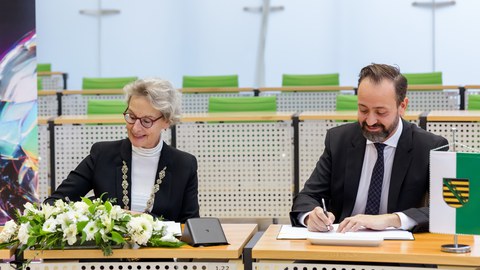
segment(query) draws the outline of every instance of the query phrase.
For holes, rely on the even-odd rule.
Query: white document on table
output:
[[[277,237],[278,240],[293,239],[321,238],[324,236],[330,238],[337,236],[341,239],[344,239],[348,237],[356,238],[360,238],[364,237],[367,238],[376,237],[381,238],[384,240],[414,240],[414,236],[411,232],[397,229],[393,228],[389,228],[380,231],[367,229],[363,229],[355,232],[337,233],[338,224],[333,224],[334,229],[328,232],[312,232],[308,231],[306,227],[293,227],[290,225],[283,225]]]
[[[174,236],[181,236],[182,234],[181,228],[181,224],[177,222],[169,221],[164,221],[164,223],[166,226],[167,231],[172,232]]]

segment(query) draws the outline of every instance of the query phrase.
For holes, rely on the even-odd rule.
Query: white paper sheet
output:
[[[334,235],[338,235],[342,240],[347,236],[351,236],[352,238],[369,237],[379,236],[386,240],[414,240],[413,234],[411,232],[390,228],[380,231],[364,229],[356,232],[338,233],[336,231],[338,224],[334,224],[334,230],[327,232],[312,232],[308,231],[306,227],[293,227],[290,225],[283,225],[277,237],[278,240],[287,239],[299,239],[316,238],[320,238],[324,235],[326,235],[330,238]]]

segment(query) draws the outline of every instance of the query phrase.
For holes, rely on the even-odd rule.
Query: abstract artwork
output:
[[[1,38],[0,45],[0,225],[15,217],[17,210],[23,211],[24,202],[38,202],[38,144],[37,121],[37,96],[35,24],[35,0],[26,1],[0,1],[0,34]]]

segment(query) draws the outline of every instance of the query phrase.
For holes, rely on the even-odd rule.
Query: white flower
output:
[[[26,245],[30,236],[29,233],[29,231],[31,227],[29,223],[22,223],[20,226],[18,233],[18,238],[20,243],[25,245],[25,243]]]
[[[77,240],[77,228],[76,224],[72,224],[68,226],[68,227],[64,232],[63,236],[65,241],[66,239],[68,243],[70,245],[71,245],[75,244]]]
[[[155,231],[162,231],[166,225],[165,224],[163,221],[156,219],[153,225],[154,232]]]
[[[179,242],[179,240],[174,236],[172,232],[167,232],[160,240],[167,242]]]
[[[114,206],[113,206],[110,212],[110,217],[114,220],[118,220],[122,218],[126,215],[126,213],[120,206],[116,205]]]
[[[89,221],[83,230],[86,234],[86,239],[87,241],[95,239],[94,238],[94,236],[99,230],[98,226],[97,226],[95,221]]]
[[[111,216],[104,215],[100,217],[101,222],[105,228],[105,231],[110,232],[113,228],[113,220],[109,217]]]
[[[76,202],[73,204],[73,208],[80,212],[81,213],[85,215],[86,215],[90,212],[88,210],[89,206],[84,202],[82,201],[78,201],[80,202]]]
[[[3,229],[0,233],[0,243],[5,243],[11,241],[17,231],[18,227],[18,225],[12,220],[10,220],[6,222]]]
[[[131,235],[132,240],[136,243],[140,245],[146,245],[148,241],[152,235],[153,229],[153,218],[149,215],[147,215],[143,214],[143,215],[136,217],[132,217],[132,219],[128,222],[127,227],[128,230]]]
[[[58,215],[57,215],[56,219],[58,224],[61,226],[62,230],[66,230],[68,227],[72,222],[72,221],[66,213],[62,213]]]
[[[57,211],[55,206],[48,204],[42,204],[42,210],[41,210],[46,220],[47,219],[48,219],[54,215],[55,215]]]
[[[63,212],[65,208],[67,205],[64,201],[60,200],[56,200],[54,204],[55,208],[57,208],[59,212]]]
[[[46,232],[55,232],[58,224],[57,220],[56,220],[52,218],[48,218],[44,223],[42,227],[42,230]]]

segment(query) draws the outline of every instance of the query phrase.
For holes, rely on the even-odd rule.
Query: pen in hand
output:
[[[329,215],[328,217],[328,213],[326,207],[324,198],[322,198],[322,205],[324,214],[327,218],[328,219]],[[334,228],[333,227],[332,225],[332,228],[330,224],[325,224],[327,228],[328,232],[329,231]]]

